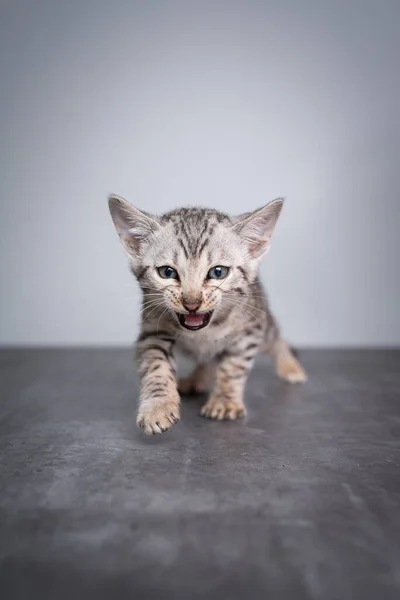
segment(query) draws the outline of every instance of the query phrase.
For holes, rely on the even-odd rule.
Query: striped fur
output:
[[[258,352],[270,353],[274,358],[278,375],[289,382],[306,381],[305,372],[287,344],[280,336],[277,324],[269,309],[267,299],[258,276],[259,261],[269,248],[271,237],[284,201],[277,199],[259,210],[233,218],[215,210],[197,207],[176,209],[158,218],[140,211],[120,197],[110,196],[109,202],[112,218],[130,261],[131,269],[138,281],[143,293],[141,333],[137,341],[136,352],[141,385],[137,423],[147,433],[161,433],[179,420],[180,393],[203,392],[213,383],[212,393],[200,412],[203,416],[215,419],[235,419],[245,415],[244,391],[247,378]],[[199,304],[198,313],[212,315],[208,325],[198,330],[189,330],[180,325],[179,314],[186,318],[189,313],[186,307],[194,303]],[[192,356],[197,365],[193,373],[181,382],[177,382],[174,355],[176,349]],[[207,278],[210,268],[222,265],[229,268],[228,276],[221,280]],[[165,279],[160,276],[158,267],[168,266],[176,270],[180,279]]]

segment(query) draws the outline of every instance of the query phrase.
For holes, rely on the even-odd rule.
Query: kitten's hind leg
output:
[[[203,364],[197,365],[193,371],[187,376],[179,379],[178,384],[179,392],[185,395],[196,394],[201,394],[207,391],[213,384],[215,377],[215,372],[216,366],[212,363]]]
[[[291,383],[302,383],[308,380],[305,370],[297,359],[293,351],[284,339],[278,338],[273,345],[271,352],[274,359],[276,371],[277,375],[284,380]]]

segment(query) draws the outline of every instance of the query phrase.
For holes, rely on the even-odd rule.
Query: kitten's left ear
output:
[[[269,250],[272,235],[283,206],[284,198],[277,198],[269,203],[265,206],[250,213],[246,213],[235,218],[233,228],[247,243],[249,253],[252,257],[257,258],[261,257],[265,252]]]

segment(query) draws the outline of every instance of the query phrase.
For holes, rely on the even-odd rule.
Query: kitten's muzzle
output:
[[[201,329],[205,327],[209,324],[213,311],[208,311],[210,312],[202,313],[191,312],[187,313],[176,313],[181,326],[189,330],[197,330]]]
[[[201,305],[201,301],[199,302],[187,303],[183,303],[184,308],[190,313],[196,312],[200,307]]]
[[[202,294],[192,291],[182,291],[181,301],[183,308],[189,312],[195,312],[199,310],[203,301]]]

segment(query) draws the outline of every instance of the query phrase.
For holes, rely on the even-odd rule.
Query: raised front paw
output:
[[[234,400],[215,396],[211,396],[207,402],[201,409],[201,415],[207,418],[219,420],[235,420],[244,417],[246,414],[246,408],[241,400]]]
[[[168,398],[159,398],[147,400],[142,403],[139,409],[137,417],[137,424],[147,435],[162,433],[166,431],[173,425],[178,422],[180,417],[179,400],[172,399]]]

